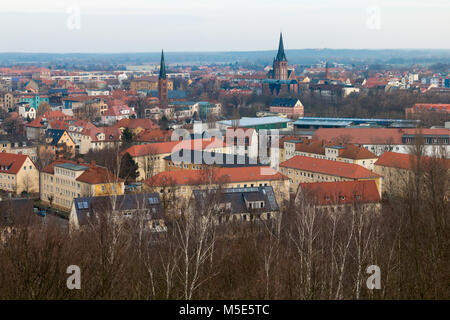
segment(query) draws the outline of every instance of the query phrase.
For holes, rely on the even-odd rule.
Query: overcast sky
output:
[[[154,52],[163,48],[167,51],[230,51],[273,50],[277,48],[279,32],[283,31],[286,49],[321,48],[367,48],[371,49],[394,48],[450,48],[450,0],[278,0],[77,0],[0,0],[1,52]]]

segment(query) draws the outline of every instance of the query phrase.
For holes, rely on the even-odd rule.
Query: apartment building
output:
[[[381,208],[381,198],[377,188],[376,183],[372,180],[364,181],[349,181],[327,182],[304,183],[300,183],[296,196],[296,202],[313,205],[316,210],[321,210],[331,214],[335,213],[348,212],[352,210],[360,210],[364,212],[377,213]]]
[[[34,163],[37,158],[37,146],[31,142],[25,139],[15,139],[11,137],[7,136],[2,136],[4,137],[0,137],[0,152],[4,152],[8,153],[28,155]]]
[[[194,190],[217,188],[240,188],[272,186],[277,202],[281,203],[289,198],[289,179],[272,168],[265,166],[256,166],[254,167],[220,168],[215,168],[200,170],[164,171],[144,181],[144,189],[152,192],[156,192],[160,193],[162,198],[168,201],[176,200],[178,204],[186,203],[190,198]]]
[[[357,164],[341,162],[330,160],[314,158],[302,156],[295,156],[281,163],[280,164],[280,172],[289,178],[291,182],[290,192],[295,193],[300,183],[319,182],[332,182],[341,181],[364,180],[374,180],[381,196],[382,181],[382,177],[379,175]]]
[[[287,160],[297,155],[309,157],[357,164],[362,166],[369,170],[373,170],[373,165],[378,158],[375,154],[363,147],[357,146],[351,144],[335,143],[327,143],[324,141],[314,141],[306,139],[299,140],[284,141],[285,159]]]
[[[189,213],[194,214],[208,212],[212,209],[212,220],[214,224],[218,225],[235,222],[252,222],[265,221],[279,218],[280,212],[272,186],[263,186],[261,187],[233,188],[223,189],[212,189],[194,190],[193,193],[192,201],[189,207]],[[211,206],[211,201],[214,204]]]
[[[71,209],[72,203],[74,198],[93,196],[98,196],[116,194],[120,195],[124,193],[124,185],[122,180],[115,177],[106,168],[98,166],[93,162],[89,164],[65,160],[56,160],[41,171],[40,176],[40,200],[44,203],[62,210],[67,211]]]
[[[94,222],[98,216],[106,212],[114,214],[118,222],[125,223],[129,220],[140,216],[143,220],[144,231],[157,232],[163,232],[167,231],[164,219],[165,217],[163,208],[158,193],[150,193],[148,194],[129,194],[119,195],[114,197],[110,196],[86,197],[75,198],[72,204],[71,212],[69,218],[69,225],[72,231],[76,230],[90,222]]]
[[[28,155],[0,152],[0,190],[17,194],[21,194],[22,192],[31,193],[39,192],[39,172],[31,159]]]
[[[413,155],[391,152],[384,152],[375,163],[374,168],[374,172],[382,176],[383,176],[383,192],[387,194],[396,195],[401,195],[404,189],[414,177],[414,168],[418,166],[418,158]],[[430,157],[422,157],[422,163],[421,165],[426,167],[433,164],[429,163],[434,161],[447,168],[447,174],[450,175],[450,160]]]
[[[227,148],[225,143],[218,139],[194,139],[190,140],[174,141],[167,142],[153,143],[141,145],[136,145],[129,148],[124,151],[123,154],[128,153],[138,165],[139,180],[149,179],[152,176],[164,171],[165,166],[165,162],[164,158],[182,149],[197,150],[206,150],[220,153],[224,153],[228,152]]]

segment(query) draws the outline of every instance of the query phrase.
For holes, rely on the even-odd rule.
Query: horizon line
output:
[[[0,51],[0,54],[161,54],[161,51],[104,51],[106,52],[98,51],[83,51],[51,52],[39,51],[35,52],[31,51]],[[326,47],[322,48],[312,48],[290,49],[285,49],[285,51],[299,51],[314,50],[318,51],[333,50],[342,50],[371,51],[393,50],[400,51],[450,51],[450,48],[329,48]],[[256,49],[254,50],[219,50],[191,51],[165,51],[165,53],[235,53],[258,52],[276,52],[278,49]]]

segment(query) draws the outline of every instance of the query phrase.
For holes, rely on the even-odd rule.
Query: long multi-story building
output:
[[[124,193],[124,184],[122,180],[116,177],[104,167],[98,166],[93,162],[89,164],[65,160],[56,160],[41,171],[40,176],[40,200],[44,203],[57,208],[67,211],[71,210],[73,198],[108,195],[115,194],[120,195]]]
[[[327,143],[324,141],[314,141],[306,139],[297,140],[284,141],[284,145],[285,159],[287,160],[297,155],[321,159],[332,160],[341,162],[358,164],[370,170],[373,170],[373,166],[378,157],[370,151],[362,147],[349,144],[335,143]]]
[[[218,139],[191,139],[193,140],[174,141],[157,143],[153,143],[141,145],[136,145],[127,149],[122,153],[129,153],[133,160],[138,164],[139,180],[144,180],[165,170],[165,162],[164,158],[183,149],[192,150],[206,150],[221,153],[227,153],[227,148],[225,143]]]
[[[273,188],[277,202],[282,203],[289,198],[289,179],[272,168],[265,166],[255,166],[251,167],[215,168],[196,170],[166,171],[160,173],[144,181],[144,188],[152,192],[159,192],[162,198],[171,201],[176,200],[180,204],[186,203],[190,198],[194,190],[202,189],[221,188],[252,188],[270,186]]]
[[[379,175],[357,164],[341,162],[330,160],[309,157],[301,156],[295,156],[279,164],[280,172],[291,180],[291,192],[296,192],[299,184],[309,182],[326,182],[341,181],[364,180],[374,180],[381,195],[382,177]]]

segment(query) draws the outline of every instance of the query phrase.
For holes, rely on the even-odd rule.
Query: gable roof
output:
[[[450,131],[449,129],[407,129],[385,128],[319,128],[314,135],[314,139],[329,141],[338,141],[344,139],[349,143],[360,144],[402,144],[402,139],[403,135],[413,135],[421,133],[424,135],[449,135]]]
[[[302,183],[299,184],[298,192],[303,194],[317,205],[331,205],[342,204],[365,203],[379,203],[381,200],[375,181],[371,180],[364,180],[362,181],[350,181],[328,182]]]
[[[144,181],[148,186],[169,186],[173,184],[178,185],[197,185],[213,183],[215,184],[240,182],[261,181],[284,180],[289,179],[275,170],[267,166],[255,166],[253,167],[214,168],[210,170],[188,170],[166,171],[160,173]]]
[[[145,194],[130,194],[118,195],[114,197],[108,196],[84,197],[74,198],[73,205],[80,225],[86,224],[88,219],[88,213],[94,215],[97,213],[105,211],[111,211],[113,206],[113,200],[115,210],[119,211],[140,210],[147,210],[149,215],[148,219],[164,219],[164,211],[158,193],[147,193]]]
[[[177,141],[163,142],[146,144],[142,145],[136,145],[127,149],[122,153],[129,153],[133,157],[143,156],[147,155],[158,154],[163,154],[175,152],[181,149],[188,149],[201,150],[215,148],[224,147],[226,144],[218,139],[214,138],[212,139],[197,139]]]
[[[28,155],[19,154],[15,154],[3,152],[0,152],[0,172],[2,173],[17,174],[21,169],[24,163],[27,159]]]
[[[97,166],[89,166],[89,168],[82,173],[76,180],[82,182],[90,184],[111,183],[118,182],[122,182],[123,180],[119,178],[114,177],[112,173],[107,169],[103,167]]]
[[[417,157],[414,155],[400,153],[390,152],[384,152],[375,163],[376,165],[395,168],[402,169],[411,170],[417,162]],[[433,159],[439,161],[448,168],[450,168],[450,159],[441,159],[425,156],[421,158],[425,161],[429,161]]]
[[[380,177],[380,176],[361,166],[356,164],[348,163],[337,161],[321,159],[303,156],[295,156],[288,160],[280,163],[280,167],[283,167],[301,170],[329,175],[340,177],[355,179],[368,178],[376,178]]]
[[[339,157],[356,160],[369,159],[373,159],[377,158],[377,156],[366,148],[348,144],[344,145],[331,145],[325,146],[329,148],[337,147],[339,151]]]
[[[54,146],[58,144],[61,138],[66,131],[65,130],[55,129],[48,129],[45,134],[45,138],[48,138],[52,140],[49,143],[49,144]]]
[[[119,128],[115,127],[98,127],[92,126],[94,127],[87,127],[82,130],[82,134],[91,138],[91,142],[112,141],[119,141],[121,138],[121,134],[122,134]],[[103,134],[102,133],[106,136],[104,139],[99,139],[99,134]]]
[[[260,210],[269,211],[278,211],[279,207],[277,203],[273,189],[271,186],[264,186],[260,187],[235,188],[215,189],[206,189],[208,190],[201,189],[193,191],[193,198],[196,202],[197,205],[204,206],[211,205],[207,202],[210,196],[217,200],[219,205],[217,209],[222,211],[217,213],[229,214],[246,213],[250,211],[246,205],[246,201],[259,201],[264,202],[264,207]],[[222,205],[229,204],[229,208]]]
[[[295,151],[316,154],[325,155],[326,148],[334,148],[338,150],[338,156],[342,158],[350,159],[354,160],[369,159],[374,159],[378,157],[370,151],[363,147],[357,146],[350,144],[334,144],[330,143],[328,144],[322,141],[313,140],[309,140],[305,139],[298,142],[296,141],[292,141],[295,145]]]
[[[295,106],[299,100],[300,99],[292,98],[277,98],[273,99],[270,105],[270,106],[287,107],[295,107]]]
[[[117,122],[114,126],[114,127],[119,128],[126,128],[135,129],[139,127],[150,130],[159,128],[160,127],[156,124],[150,119],[136,118],[138,119],[122,119]]]

